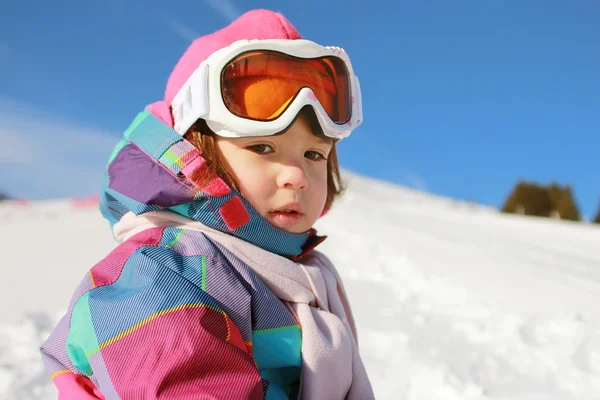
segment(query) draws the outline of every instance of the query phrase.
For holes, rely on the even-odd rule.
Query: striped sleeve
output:
[[[145,244],[114,254],[92,269],[87,285],[92,287],[76,298],[69,310],[42,348],[42,356],[62,399],[132,399],[136,398],[175,399],[224,398],[263,399],[262,381],[255,362],[245,343],[239,330],[217,302],[203,290],[203,256],[183,256],[166,247],[148,245],[147,239]]]

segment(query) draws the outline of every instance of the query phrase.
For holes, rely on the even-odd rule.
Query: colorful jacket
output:
[[[117,247],[105,258],[91,268],[75,291],[66,313],[41,348],[43,361],[59,392],[59,399],[289,399],[298,396],[301,367],[301,333],[297,322],[287,308],[261,281],[251,269],[201,232],[160,227],[142,231]],[[170,210],[218,230],[232,234],[272,252],[291,258],[300,257],[322,241],[313,233],[291,234],[274,227],[261,217],[240,194],[230,188],[217,176],[207,187],[197,187],[188,177],[193,170],[204,167],[204,160],[197,149],[151,113],[143,112],[133,121],[109,159],[100,204],[101,211],[112,227],[126,213],[130,211],[138,215],[149,211]]]

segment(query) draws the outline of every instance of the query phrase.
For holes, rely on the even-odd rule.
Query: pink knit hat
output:
[[[170,75],[166,87],[164,101],[154,103],[149,106],[150,111],[169,125],[174,126],[169,108],[172,101],[182,86],[200,64],[214,52],[230,45],[237,40],[268,39],[286,39],[293,40],[302,38],[294,26],[280,13],[262,9],[248,11],[244,14],[227,26],[211,34],[196,39],[189,47],[180,59]]]

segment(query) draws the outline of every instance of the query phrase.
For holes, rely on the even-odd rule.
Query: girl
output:
[[[280,14],[262,10],[248,12],[222,30],[196,40],[183,55],[169,78],[164,101],[152,104],[135,118],[109,159],[101,201],[101,212],[109,221],[119,246],[90,270],[76,290],[67,313],[41,348],[43,359],[61,399],[347,399],[372,399],[374,395],[358,351],[355,324],[339,275],[326,257],[313,249],[324,240],[311,226],[330,208],[341,187],[335,144],[361,122],[360,91],[348,57],[340,48],[327,48],[302,39],[293,26]]]

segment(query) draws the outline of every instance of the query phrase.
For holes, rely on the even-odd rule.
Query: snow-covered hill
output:
[[[574,400],[600,400],[600,226],[537,218],[503,215],[489,208],[442,198],[349,174],[347,194],[316,227],[330,238],[320,247],[335,261],[345,281],[358,323],[361,349],[378,399],[427,400],[431,399]],[[90,267],[115,246],[108,226],[95,207],[67,200],[26,203],[0,202],[0,241],[2,245],[0,293],[2,311],[0,319],[0,399],[55,399],[57,394],[42,369],[38,348],[62,313],[77,283]],[[64,249],[68,243],[70,251],[67,258]]]

